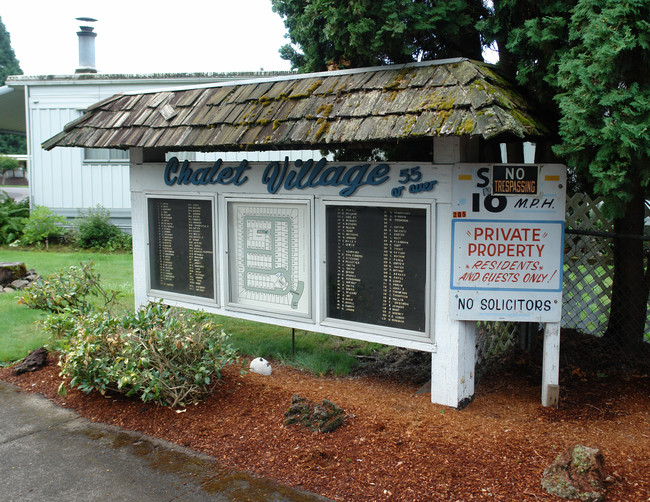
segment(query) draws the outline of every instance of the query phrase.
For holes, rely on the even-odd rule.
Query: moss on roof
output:
[[[92,105],[82,117],[66,125],[64,130],[43,144],[47,150],[57,146],[103,148],[155,147],[170,150],[261,150],[271,148],[324,148],[355,143],[370,144],[444,135],[472,135],[490,139],[502,136],[528,138],[546,135],[549,131],[533,114],[530,106],[514,87],[486,64],[464,59],[456,59],[313,74],[284,76],[252,81],[220,83],[156,92],[120,94]]]

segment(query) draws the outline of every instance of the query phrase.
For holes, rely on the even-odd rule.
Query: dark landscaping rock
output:
[[[44,346],[33,351],[25,358],[13,368],[13,373],[17,375],[24,374],[22,373],[37,371],[47,364],[47,351]]]
[[[0,285],[5,286],[18,279],[21,279],[27,275],[27,270],[24,263],[18,262],[0,262]]]
[[[555,461],[548,467],[544,471],[541,483],[543,488],[548,492],[559,497],[567,499],[576,499],[586,502],[599,502],[605,500],[604,473],[604,459],[599,449],[576,445],[569,448],[557,457]]]
[[[294,393],[289,409],[285,413],[285,419],[283,423],[286,425],[295,424],[301,425],[311,430],[325,433],[332,432],[342,425],[345,418],[343,411],[339,406],[324,398],[318,405]]]
[[[10,293],[18,290],[22,290],[28,287],[39,278],[39,276],[34,269],[26,270],[25,264],[20,262],[0,262],[0,293]]]
[[[23,289],[29,285],[31,283],[27,280],[21,279],[17,279],[10,283],[10,287],[15,289],[13,290],[18,290]]]

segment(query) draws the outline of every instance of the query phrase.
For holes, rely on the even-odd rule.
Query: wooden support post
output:
[[[560,351],[560,322],[556,323],[546,323],[544,329],[543,362],[541,402],[543,406],[553,406],[557,407],[559,403],[559,373]]]
[[[479,137],[459,136],[439,136],[434,138],[433,159],[434,164],[452,164],[460,162],[478,162],[480,141]]]
[[[471,402],[474,396],[476,346],[475,342],[476,338],[477,324],[473,321],[452,321],[448,329],[444,334],[436,337],[437,346],[436,352],[432,353],[431,402],[461,409]]]

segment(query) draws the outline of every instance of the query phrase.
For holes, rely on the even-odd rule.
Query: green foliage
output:
[[[22,234],[26,220],[29,215],[29,204],[27,200],[19,202],[14,201],[6,192],[0,192],[0,244],[9,244],[19,239]]]
[[[79,247],[85,249],[102,249],[110,251],[121,249],[130,250],[132,244],[130,235],[122,231],[115,225],[110,222],[110,212],[105,208],[98,204],[95,209],[90,209],[85,213],[81,210],[79,219],[75,223],[75,231],[74,240]]]
[[[26,154],[27,150],[26,142],[26,138],[25,134],[21,133],[8,133],[0,133],[0,152],[8,154]]]
[[[119,294],[115,291],[105,291],[100,282],[100,276],[93,270],[93,261],[88,261],[77,266],[73,266],[66,270],[61,270],[51,275],[46,279],[39,277],[22,294],[19,303],[33,309],[43,310],[47,312],[60,314],[66,312],[74,314],[86,314],[95,309],[92,299],[97,298],[101,304],[101,310],[109,312],[115,304]]]
[[[44,206],[36,206],[32,210],[23,229],[23,236],[21,240],[28,245],[45,241],[52,237],[59,237],[63,234],[63,230],[62,226],[66,221],[65,217],[56,214],[50,209]]]
[[[110,307],[112,312],[117,315],[133,308],[133,286],[132,255],[124,253],[61,252],[51,246],[48,253],[32,249],[22,249],[0,245],[0,261],[26,263],[27,268],[32,268],[45,277],[75,264],[79,265],[80,260],[93,260],[93,268],[101,277],[101,285],[106,290],[119,290],[118,303]],[[2,323],[0,330],[0,361],[5,362],[21,359],[33,350],[47,343],[47,335],[38,322],[45,319],[44,311],[25,307],[17,304],[24,290],[0,295],[0,319]],[[101,307],[103,298],[91,296],[90,302]]]
[[[286,45],[280,49],[281,56],[292,62],[292,66],[303,72],[324,70],[328,67],[356,67],[382,64],[411,62],[416,60],[460,56],[481,59],[481,47],[479,34],[473,26],[486,12],[481,0],[384,0],[380,1],[318,0],[272,0],[273,8],[284,20],[292,45]]]
[[[478,23],[477,27],[481,32],[487,44],[497,43],[499,54],[499,68],[508,77],[517,79],[519,83],[526,86],[530,91],[530,95],[540,102],[545,110],[555,112],[557,108],[552,101],[555,92],[552,86],[554,70],[557,66],[558,55],[568,47],[568,25],[572,9],[576,0],[540,0],[533,2],[529,0],[496,0],[492,8],[490,15]]]
[[[61,374],[70,378],[69,385],[87,392],[96,390],[103,394],[109,389],[162,405],[185,406],[199,401],[208,394],[221,374],[222,368],[237,361],[236,353],[228,343],[228,337],[206,314],[199,312],[186,312],[168,308],[158,303],[119,319],[111,317],[104,312],[95,312],[88,315],[76,316],[71,313],[60,314],[55,321],[51,321],[48,326],[54,336],[59,337],[59,346],[67,347],[61,358]]]
[[[15,159],[13,157],[9,157],[4,155],[0,155],[0,174],[6,171],[11,170],[17,169],[19,166],[19,162]]]
[[[5,27],[0,17],[0,86],[4,84],[8,75],[19,75],[23,73],[11,45],[10,36]],[[26,137],[22,134],[4,133],[0,133],[0,152],[7,154],[22,154],[26,153]]]
[[[650,4],[644,0],[627,0],[622,2],[611,0],[579,0],[574,10],[569,29],[569,37],[572,47],[560,56],[556,82],[559,92],[556,98],[562,113],[559,129],[562,142],[556,150],[578,169],[589,173],[595,183],[595,191],[606,198],[605,213],[620,218],[626,213],[626,205],[639,185],[647,189],[650,177],[650,74],[644,70],[650,66]]]
[[[11,45],[10,35],[7,31],[5,26],[0,16],[0,85],[4,85],[7,76],[22,74],[19,63],[16,57],[13,49]]]

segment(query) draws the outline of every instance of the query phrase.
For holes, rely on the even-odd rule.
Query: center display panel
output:
[[[232,306],[261,311],[265,314],[279,312],[289,315],[311,316],[311,212],[309,202],[277,203],[252,199],[242,200],[227,200],[228,230],[229,301]]]

